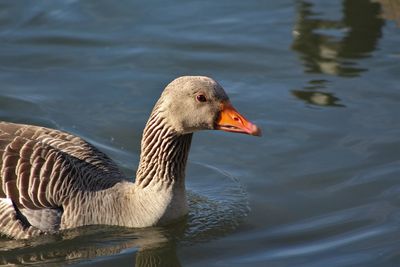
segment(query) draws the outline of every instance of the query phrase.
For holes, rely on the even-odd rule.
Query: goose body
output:
[[[141,145],[141,154],[135,182],[131,182],[119,170],[117,166],[109,157],[81,138],[61,131],[37,126],[0,122],[0,233],[16,239],[28,238],[45,233],[50,233],[65,229],[94,224],[111,225],[130,227],[144,227],[167,224],[179,219],[188,212],[185,188],[185,169],[193,132],[200,130],[215,129],[256,135],[260,135],[260,130],[237,112],[231,105],[227,96],[221,86],[211,78],[199,76],[184,76],[176,79],[167,86],[156,104],[144,129]]]

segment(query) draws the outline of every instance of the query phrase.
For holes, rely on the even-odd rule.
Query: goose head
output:
[[[159,101],[156,106],[167,122],[178,134],[186,134],[201,130],[219,130],[247,134],[257,136],[261,136],[261,129],[249,121],[234,108],[223,88],[214,80],[208,77],[200,76],[184,76],[176,79],[167,85],[161,96]]]

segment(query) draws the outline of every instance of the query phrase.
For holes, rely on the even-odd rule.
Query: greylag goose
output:
[[[233,108],[223,88],[211,78],[200,76],[184,76],[176,79],[167,85],[153,109],[144,130],[141,145],[140,162],[137,171],[135,183],[126,178],[111,159],[83,139],[62,131],[37,126],[0,122],[0,164],[1,168],[0,207],[0,233],[9,237],[17,239],[29,238],[45,233],[53,233],[60,230],[87,225],[112,225],[137,228],[168,224],[184,216],[188,211],[185,188],[185,168],[194,131],[213,129],[259,136],[261,132],[259,128],[247,120]]]

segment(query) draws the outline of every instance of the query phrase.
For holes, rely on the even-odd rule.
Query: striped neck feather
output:
[[[185,171],[187,160],[192,138],[192,133],[183,135],[179,134],[166,124],[166,120],[161,116],[157,108],[155,108],[152,113],[148,122],[144,130],[142,139],[140,161],[136,176],[136,183],[138,187],[144,188],[150,185],[159,185],[161,184],[168,187],[174,185],[184,186]]]

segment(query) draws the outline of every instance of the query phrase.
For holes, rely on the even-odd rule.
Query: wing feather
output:
[[[38,227],[41,220],[52,229],[58,224],[63,204],[72,201],[78,191],[92,191],[106,189],[125,179],[116,164],[103,153],[82,139],[67,133],[43,127],[0,122],[0,198],[9,198],[27,219],[31,219],[31,224]],[[48,217],[48,222],[44,220]]]

